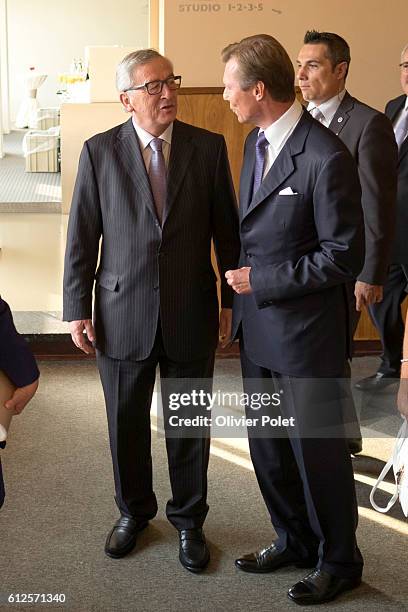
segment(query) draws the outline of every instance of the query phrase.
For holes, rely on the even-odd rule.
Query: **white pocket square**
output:
[[[298,195],[297,192],[294,192],[291,187],[287,187],[280,191],[278,195]]]

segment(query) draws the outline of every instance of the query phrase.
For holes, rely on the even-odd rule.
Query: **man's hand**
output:
[[[16,388],[14,392],[12,397],[4,404],[7,409],[12,410],[17,414],[21,413],[26,405],[32,398],[36,392],[38,387],[39,382],[37,378],[37,380],[30,384],[23,387]]]
[[[88,354],[95,354],[95,350],[91,343],[95,342],[96,338],[95,331],[90,318],[86,320],[81,320],[73,321],[69,322],[69,327],[72,339],[75,345],[85,353]],[[85,330],[85,334],[83,333]]]
[[[398,392],[397,403],[398,409],[402,415],[408,418],[408,362],[401,363],[401,377],[400,384]]]
[[[232,342],[231,338],[232,322],[232,308],[222,308],[220,314],[219,331],[219,335],[220,345],[223,349],[229,346]]]
[[[372,304],[381,302],[383,298],[383,285],[374,285],[360,281],[356,281],[355,285],[355,289],[354,293],[356,298],[356,311],[361,312],[364,306],[367,306]]]
[[[252,290],[249,279],[249,276],[251,268],[249,267],[243,267],[239,269],[227,271],[225,275],[227,282],[233,289],[237,294],[251,294]]]

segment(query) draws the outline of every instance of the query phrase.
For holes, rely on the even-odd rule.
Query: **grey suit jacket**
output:
[[[399,263],[408,264],[408,242],[407,238],[408,228],[408,138],[406,138],[399,150],[398,159],[398,178],[397,201],[397,210],[396,217],[397,219],[396,230],[391,259],[391,263]],[[402,95],[387,103],[385,111],[390,120],[394,123],[406,100],[406,95]]]
[[[391,122],[386,116],[346,93],[329,127],[345,144],[353,156],[357,164],[362,191],[362,204],[364,216],[366,252],[364,266],[357,279],[368,283],[383,285],[387,275],[395,227],[395,219],[397,180],[397,149]]]
[[[215,276],[211,262],[211,239],[214,239],[222,281],[222,306],[232,306],[232,291],[225,282],[224,274],[227,269],[236,267],[239,251],[238,216],[224,137],[175,120],[169,162],[166,212],[162,228],[157,220],[151,188],[135,130],[130,119],[125,123],[86,141],[81,155],[69,221],[64,278],[64,321],[87,319],[92,317],[92,297],[100,238],[102,238],[99,266],[96,275],[94,318],[98,349],[114,359],[142,360],[150,354],[154,343],[158,320],[160,315],[164,345],[169,357],[178,361],[188,361],[204,357],[214,350],[218,339],[218,305]]]
[[[350,352],[350,334],[345,284],[357,276],[362,267],[364,255],[363,218],[360,199],[361,193],[356,167],[351,155],[341,141],[304,111],[302,117],[252,199],[252,195],[257,129],[250,133],[246,141],[240,188],[241,246],[240,266],[251,266],[250,280],[253,294],[234,296],[234,333],[242,326],[245,350],[254,363],[282,374],[311,377],[343,376],[346,357]],[[289,186],[296,195],[280,195]]]

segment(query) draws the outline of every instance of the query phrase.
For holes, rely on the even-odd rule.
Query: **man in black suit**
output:
[[[298,604],[314,604],[329,601],[345,590],[354,588],[360,583],[363,561],[356,542],[357,509],[351,462],[342,426],[342,397],[339,391],[350,348],[345,285],[361,271],[364,254],[363,221],[360,198],[361,194],[355,162],[343,143],[311,117],[295,99],[293,66],[285,50],[275,39],[266,34],[247,38],[224,49],[224,97],[241,122],[249,122],[259,126],[247,137],[240,186],[241,268],[227,271],[228,282],[236,292],[233,314],[233,335],[240,334],[244,387],[249,394],[264,390],[269,379],[281,397],[280,411],[292,426],[273,436],[259,428],[249,428],[250,451],[258,482],[278,537],[272,545],[259,552],[246,555],[235,562],[242,571],[262,573],[286,566],[318,567],[289,590],[288,596]],[[330,422],[337,427],[339,435],[325,437],[323,429]]]
[[[397,185],[397,149],[391,122],[381,113],[353,97],[344,89],[350,63],[350,48],[346,41],[338,35],[330,32],[318,32],[313,30],[307,32],[297,60],[298,67],[297,78],[304,98],[308,103],[308,110],[324,125],[333,131],[347,146],[357,163],[362,191],[362,204],[364,216],[366,252],[364,266],[357,279],[349,288],[350,308],[353,323],[352,330],[354,336],[362,308],[382,302],[383,288],[387,277],[395,223],[395,209]]]
[[[391,245],[391,263],[384,289],[384,297],[381,303],[370,305],[370,313],[380,335],[383,349],[380,366],[375,374],[360,381],[355,385],[362,390],[373,391],[381,389],[394,382],[399,377],[403,344],[404,326],[401,314],[401,305],[406,296],[408,281],[408,150],[408,45],[402,50],[400,67],[401,73],[401,86],[404,93],[386,104],[385,113],[392,123],[398,148],[398,177],[396,223],[396,231],[394,240]],[[385,153],[383,161],[387,160]]]
[[[152,468],[150,444],[150,408],[155,380],[156,365],[160,366],[165,421],[168,416],[168,404],[165,399],[169,379],[201,379],[205,386],[212,378],[218,331],[224,344],[230,339],[232,292],[224,278],[225,271],[237,262],[239,253],[238,218],[225,141],[222,136],[176,121],[177,93],[182,78],[174,74],[171,61],[150,49],[133,52],[125,57],[117,68],[117,86],[124,109],[132,115],[127,122],[86,141],[82,151],[70,215],[65,263],[64,292],[64,319],[69,321],[74,344],[86,352],[92,352],[94,343],[106,402],[117,503],[121,516],[108,536],[104,552],[114,558],[122,557],[134,547],[137,535],[157,513],[157,502],[152,486]],[[190,571],[199,571],[207,565],[210,555],[201,529],[208,511],[206,498],[209,437],[206,429],[194,438],[166,434],[166,440],[172,496],[166,509],[168,519],[180,532],[180,562]],[[215,276],[211,262],[211,242],[213,238],[222,280],[220,321]],[[94,278],[96,282],[93,324],[91,319]],[[101,242],[100,262],[96,272],[100,238]]]
[[[2,370],[16,387],[12,397],[5,404],[6,408],[19,414],[34,395],[38,387],[39,372],[34,358],[27,344],[17,331],[15,327],[10,309],[7,303],[0,296],[0,370]],[[3,504],[4,500],[4,482],[3,484],[1,461],[0,464],[0,508]],[[0,447],[4,449],[5,443],[1,442]]]

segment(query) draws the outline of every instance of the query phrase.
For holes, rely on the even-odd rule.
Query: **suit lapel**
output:
[[[166,220],[173,206],[191,160],[195,147],[191,137],[191,133],[186,125],[176,120],[173,127],[169,164],[167,187],[167,200],[163,224]]]
[[[354,106],[354,100],[347,91],[344,97],[337,110],[328,128],[332,131],[338,136],[347,123],[349,119]]]
[[[256,208],[285,182],[288,177],[292,174],[295,168],[293,157],[303,151],[305,140],[311,126],[312,120],[307,111],[303,111],[303,114],[298,124],[281,151],[261,184],[260,188],[254,196],[247,209],[242,211],[242,220]],[[251,185],[253,181],[248,181]],[[255,145],[253,144],[253,150]]]
[[[118,135],[116,143],[116,149],[120,160],[129,176],[134,184],[136,190],[140,195],[142,201],[148,207],[156,220],[157,218],[156,212],[148,176],[142,154],[140,148],[138,138],[131,119],[129,119],[122,127]]]

